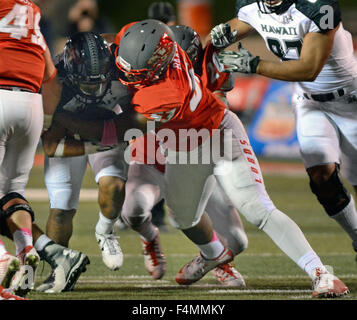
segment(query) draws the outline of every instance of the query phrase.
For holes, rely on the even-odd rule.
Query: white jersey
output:
[[[314,32],[325,32],[341,23],[335,35],[333,48],[331,54],[322,70],[314,82],[296,82],[296,88],[297,90],[309,93],[325,93],[349,86],[357,76],[357,61],[353,54],[353,47],[351,34],[343,28],[341,21],[339,9],[337,1],[333,0],[298,0],[290,6],[288,10],[283,14],[279,15],[273,13],[265,14],[260,11],[256,0],[237,0],[236,8],[238,19],[252,26],[262,37],[265,41],[268,49],[282,60],[295,60],[299,59],[304,37],[309,33]],[[334,13],[333,20],[331,16],[326,16],[329,11]]]

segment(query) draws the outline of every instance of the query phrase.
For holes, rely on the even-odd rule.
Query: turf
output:
[[[139,237],[133,231],[127,230],[121,231],[119,241],[124,253],[124,264],[120,271],[111,272],[102,263],[99,249],[94,236],[94,227],[97,220],[99,208],[95,200],[81,203],[77,214],[74,219],[74,233],[69,246],[82,251],[89,256],[91,262],[86,272],[81,275],[74,291],[60,294],[43,294],[32,292],[27,297],[36,300],[179,300],[197,300],[311,300],[311,283],[307,275],[282,253],[266,235],[243,219],[249,242],[248,249],[234,259],[236,266],[246,280],[247,289],[226,288],[219,285],[211,272],[196,284],[189,287],[179,287],[174,280],[175,275],[180,268],[197,254],[197,249],[181,232],[170,227],[170,231],[161,235],[163,249],[167,258],[167,272],[163,279],[158,281],[153,281],[144,268]],[[304,175],[289,176],[265,174],[264,178],[269,194],[279,209],[287,213],[300,227],[312,246],[325,264],[332,266],[334,271],[347,285],[351,292],[344,300],[357,299],[357,267],[350,239],[332,219],[328,218],[309,190],[308,181]],[[45,228],[48,211],[48,202],[31,202],[36,214],[36,220],[40,227]],[[32,171],[28,187],[33,188],[44,188],[42,169],[35,167]],[[37,272],[37,284],[44,280],[48,274],[50,268],[44,263]],[[88,170],[82,187],[95,188],[92,173]],[[6,241],[8,248],[13,251],[13,243]]]

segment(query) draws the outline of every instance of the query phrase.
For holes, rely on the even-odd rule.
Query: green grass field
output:
[[[170,232],[161,234],[162,245],[167,259],[167,272],[162,280],[153,281],[144,268],[139,237],[133,231],[127,230],[121,232],[119,241],[124,253],[124,264],[120,271],[108,271],[101,260],[101,255],[94,236],[94,227],[96,223],[99,209],[95,199],[91,201],[81,202],[74,220],[74,233],[69,246],[89,255],[91,263],[79,279],[73,292],[52,295],[33,292],[27,296],[32,300],[86,300],[90,299],[109,300],[166,300],[212,300],[300,300],[311,299],[311,283],[307,275],[282,253],[266,235],[243,219],[249,241],[248,249],[235,259],[236,266],[246,280],[247,289],[222,288],[210,272],[196,284],[189,287],[179,287],[174,280],[175,275],[180,268],[198,253],[196,247],[180,232],[170,227]],[[350,240],[337,224],[326,215],[310,191],[307,178],[303,175],[288,176],[265,174],[265,181],[269,194],[279,209],[287,213],[300,227],[315,250],[320,256],[324,264],[332,266],[335,272],[348,286],[351,292],[345,299],[357,299],[357,267]],[[36,220],[40,227],[45,228],[48,212],[48,201],[33,201],[29,198],[36,213]],[[32,171],[28,188],[44,188],[42,169],[35,167]],[[49,267],[41,263],[37,273],[37,284],[44,280],[49,272]],[[83,188],[96,188],[91,171],[88,170],[83,184]],[[6,241],[8,248],[13,251],[13,243]]]

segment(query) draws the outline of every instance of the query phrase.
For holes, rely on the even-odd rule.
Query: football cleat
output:
[[[28,299],[18,296],[12,293],[9,289],[5,289],[4,287],[0,286],[0,300],[28,300]]]
[[[56,259],[56,267],[52,271],[46,280],[40,285],[36,289],[37,292],[52,293],[56,293],[69,291],[73,291],[76,283],[79,277],[82,273],[86,271],[86,265],[90,263],[89,258],[81,252],[71,249],[65,248],[61,256]]]
[[[232,261],[234,256],[231,250],[226,247],[221,254],[215,259],[211,260],[206,259],[200,255],[195,257],[194,259],[184,266],[181,269],[177,274],[175,279],[178,284],[183,285],[189,285],[201,279],[204,275],[210,271],[215,268],[226,264]]]
[[[17,271],[12,280],[10,288],[12,292],[13,292],[17,295],[24,297],[30,291],[34,288],[36,270],[40,262],[40,258],[37,252],[33,246],[26,246],[24,250],[20,253],[17,256],[20,261],[20,266],[19,271]]]
[[[7,288],[10,286],[12,278],[19,269],[20,267],[20,263],[19,259],[11,255],[11,254],[7,252],[1,256],[0,257],[0,285],[5,288]]]
[[[145,266],[147,270],[152,276],[155,280],[161,279],[164,275],[166,271],[166,260],[161,248],[159,233],[159,230],[156,228],[157,233],[155,237],[152,241],[148,242],[142,240],[144,260]]]
[[[225,286],[230,286],[238,288],[245,288],[246,286],[244,279],[240,273],[237,270],[232,262],[219,266],[212,270],[212,272],[220,283]]]
[[[342,281],[332,274],[325,272],[318,268],[313,271],[313,289],[312,298],[331,298],[340,297],[349,293],[349,291],[347,287]]]
[[[112,234],[101,234],[95,233],[96,238],[100,249],[102,253],[102,259],[104,263],[109,269],[114,271],[119,270],[123,263],[123,254],[120,246],[117,240],[119,237]]]

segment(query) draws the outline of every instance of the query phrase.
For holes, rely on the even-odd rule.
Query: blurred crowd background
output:
[[[236,86],[228,95],[228,99],[231,109],[238,114],[246,126],[252,145],[258,156],[274,158],[299,158],[299,152],[295,129],[294,115],[291,106],[291,84],[254,75],[246,76],[236,74]],[[99,33],[116,33],[127,23],[147,18],[150,5],[157,1],[147,0],[35,0],[34,2],[41,8],[43,16],[41,23],[41,28],[53,55],[59,53],[63,48],[67,37],[79,31],[95,31]],[[204,38],[215,25],[232,19],[235,15],[235,0],[171,0],[166,2],[171,3],[175,14],[173,23],[188,25],[193,28]],[[354,39],[357,57],[357,0],[339,0],[342,13],[344,28],[351,32]],[[267,59],[277,59],[266,48],[260,36],[256,34],[243,41],[242,45],[253,53]]]

